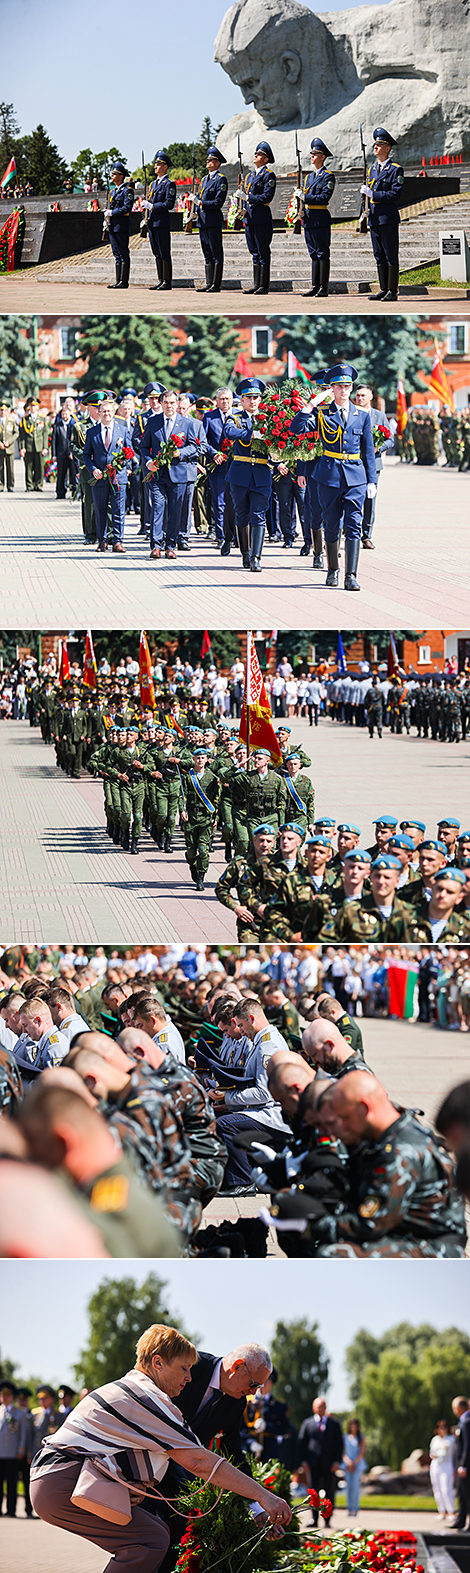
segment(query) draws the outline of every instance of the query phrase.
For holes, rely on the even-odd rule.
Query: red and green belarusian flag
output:
[[[288,364],[287,371],[288,379],[308,383],[312,382],[312,376],[300,362],[292,351],[288,350]]]
[[[415,1014],[415,998],[418,981],[418,964],[409,965],[406,961],[388,962],[389,1010],[389,1015],[405,1019],[411,1019]]]
[[[16,183],[17,175],[16,165],[14,156],[12,157],[0,182],[0,189],[6,189],[11,183]]]

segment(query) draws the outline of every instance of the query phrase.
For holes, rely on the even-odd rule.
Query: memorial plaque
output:
[[[451,238],[444,238],[442,242],[442,250],[444,255],[456,255],[460,256],[461,252],[461,242],[459,238],[449,237]]]

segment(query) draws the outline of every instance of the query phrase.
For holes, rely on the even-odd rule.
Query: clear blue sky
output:
[[[111,7],[96,0],[81,0],[72,11],[57,0],[2,0],[2,65],[0,98],[14,103],[23,135],[42,122],[66,161],[88,146],[95,152],[117,145],[129,161],[130,169],[140,163],[142,147],[148,160],[164,142],[193,139],[207,113],[216,126],[244,108],[241,94],[213,58],[213,42],[227,8],[225,0],[169,0],[142,0],[134,6],[127,0],[114,0]],[[323,10],[344,10],[343,0],[330,0]],[[349,0],[352,7],[360,0]]]
[[[470,1333],[470,1265],[469,1261],[313,1262],[273,1261],[180,1262],[114,1261],[107,1264],[87,1261],[3,1261],[0,1271],[1,1337],[0,1355],[16,1361],[23,1377],[34,1373],[51,1382],[70,1379],[74,1362],[87,1334],[86,1303],[103,1278],[130,1275],[140,1283],[153,1268],[167,1284],[167,1302],[172,1313],[179,1312],[189,1331],[200,1334],[200,1346],[220,1353],[249,1338],[269,1344],[277,1320],[304,1316],[319,1323],[322,1340],[331,1359],[330,1402],[340,1410],[348,1406],[348,1394],[343,1362],[344,1350],[361,1325],[378,1335],[399,1321],[428,1322],[440,1329],[453,1324]]]

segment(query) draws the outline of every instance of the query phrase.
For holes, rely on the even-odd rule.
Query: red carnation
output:
[[[312,1509],[318,1509],[319,1505],[319,1497],[317,1491],[313,1488],[308,1488],[308,1494],[309,1498]]]
[[[331,1502],[327,1497],[321,1501],[320,1506],[320,1510],[321,1514],[325,1521],[325,1522],[329,1522],[333,1512],[333,1506]]]
[[[176,444],[178,448],[182,448],[185,442],[184,434],[177,433],[179,434],[173,434],[173,440],[175,444]],[[198,441],[200,439],[195,439]]]

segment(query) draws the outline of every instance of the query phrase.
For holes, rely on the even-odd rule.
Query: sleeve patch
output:
[[[129,1196],[129,1181],[125,1175],[116,1175],[114,1177],[98,1180],[92,1190],[90,1201],[91,1207],[98,1212],[117,1212],[122,1211],[127,1207]]]

